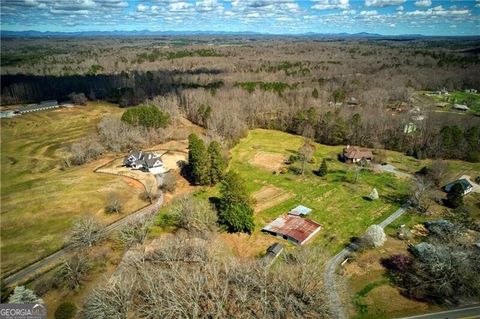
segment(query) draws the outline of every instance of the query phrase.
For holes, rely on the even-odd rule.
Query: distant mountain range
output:
[[[54,32],[48,31],[44,32],[31,30],[29,31],[0,31],[0,37],[4,38],[27,37],[105,37],[135,37],[166,36],[181,36],[185,37],[192,36],[238,36],[261,37],[296,37],[319,38],[361,38],[374,39],[409,40],[433,38],[445,38],[480,39],[480,36],[431,36],[419,34],[383,35],[383,34],[363,32],[357,33],[322,33],[310,32],[299,34],[282,34],[264,33],[249,31],[243,31],[239,32],[231,31],[173,31],[175,30],[159,31],[142,30],[124,31],[115,30],[111,31],[92,31],[70,32]]]
[[[206,31],[172,31],[174,30],[164,31],[136,30],[132,31],[120,31],[116,30],[112,31],[94,31],[72,32],[45,32],[30,30],[32,31],[0,31],[0,36],[3,37],[96,37],[103,36],[107,37],[116,36],[114,37],[123,36],[127,37],[132,36],[196,36],[200,35],[209,36],[257,36],[280,37],[310,37],[333,38],[418,38],[425,38],[430,37],[420,34],[388,35],[364,32],[358,33],[319,33],[311,32],[300,34],[274,34],[254,32]]]

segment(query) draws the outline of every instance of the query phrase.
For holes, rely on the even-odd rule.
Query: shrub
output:
[[[78,105],[86,105],[88,100],[84,93],[80,93],[72,92],[72,93],[68,95],[73,104]]]
[[[301,175],[302,173],[302,168],[294,165],[292,165],[288,167],[288,171],[292,173],[293,174],[297,175]]]
[[[55,319],[70,319],[74,317],[77,311],[77,309],[76,305],[71,302],[62,302],[57,308],[54,315]]]
[[[175,174],[172,172],[167,172],[163,177],[163,185],[162,183],[161,188],[164,192],[165,191],[172,193],[175,191],[177,182]]]

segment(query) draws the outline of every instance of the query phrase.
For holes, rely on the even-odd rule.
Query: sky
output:
[[[386,35],[411,34],[436,35],[480,35],[480,0],[459,1],[421,0],[180,0],[1,0],[1,30],[18,31],[34,30],[39,31],[75,32],[80,31],[126,31],[139,30],[162,31],[219,31],[242,32],[248,31],[277,34],[295,34],[311,32],[320,33],[356,33],[361,32],[378,33]]]

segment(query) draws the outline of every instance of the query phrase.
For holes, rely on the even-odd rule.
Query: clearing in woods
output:
[[[270,152],[258,151],[252,158],[252,159],[248,162],[254,166],[266,169],[272,171],[272,172],[277,171],[284,165],[284,155],[282,154]]]
[[[107,214],[103,212],[109,192],[117,192],[123,200],[123,212],[130,212],[147,204],[139,198],[143,189],[132,186],[133,180],[115,176],[94,173],[93,170],[112,158],[108,156],[97,161],[63,170],[60,165],[69,145],[76,140],[95,132],[97,123],[105,115],[120,116],[123,110],[117,106],[106,103],[90,103],[86,106],[39,112],[1,120],[1,203],[1,272],[3,277],[6,273],[20,268],[58,249],[62,246],[74,220],[82,216],[92,215],[97,217],[105,224],[113,222],[125,214]]]

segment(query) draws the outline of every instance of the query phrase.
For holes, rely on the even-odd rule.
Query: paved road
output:
[[[346,258],[350,255],[352,251],[347,247],[341,251],[327,262],[325,269],[324,278],[324,282],[327,293],[327,301],[330,311],[334,318],[341,319],[346,319],[347,317],[345,310],[342,305],[342,300],[339,295],[338,286],[336,282],[337,277],[336,270],[339,264]],[[406,212],[406,207],[401,207],[391,215],[379,224],[383,229]]]
[[[7,286],[11,286],[21,284],[31,279],[45,271],[52,268],[56,265],[62,262],[63,258],[69,255],[74,250],[68,246],[30,265],[10,275],[4,279],[4,284]],[[162,206],[164,198],[163,193],[159,192],[157,201],[148,206],[133,213],[105,227],[104,230],[107,234],[119,229],[132,222],[141,220],[155,213]],[[162,181],[162,177],[157,177],[158,182]]]
[[[400,318],[403,319],[461,319],[459,318],[467,319],[480,318],[480,304],[475,306],[471,306],[463,308],[456,309],[445,311],[428,314],[419,315]]]

